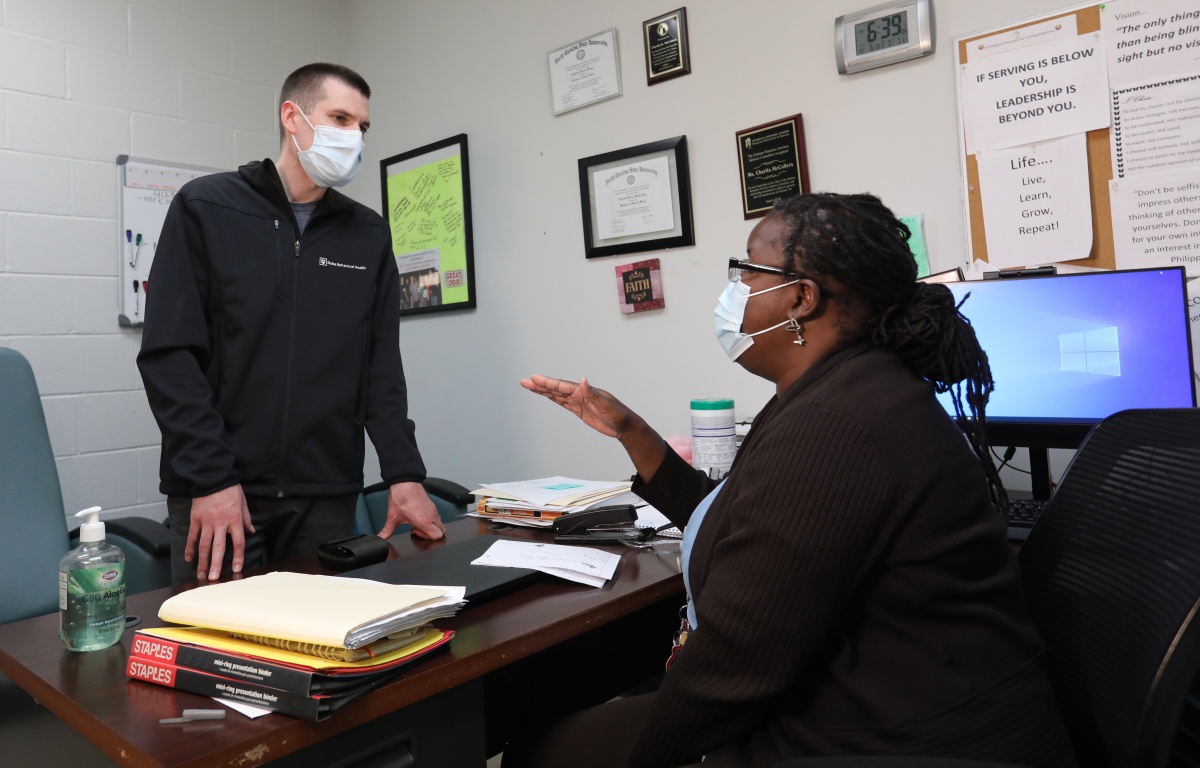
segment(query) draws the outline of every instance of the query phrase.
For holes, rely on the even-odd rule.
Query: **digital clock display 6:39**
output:
[[[860,22],[854,26],[856,55],[861,55],[903,45],[907,45],[909,41],[908,10]]]

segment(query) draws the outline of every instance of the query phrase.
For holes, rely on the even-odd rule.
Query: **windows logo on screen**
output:
[[[1115,325],[1086,331],[1069,333],[1059,335],[1060,357],[1060,366],[1063,371],[1085,373],[1117,377],[1121,375],[1118,330]]]

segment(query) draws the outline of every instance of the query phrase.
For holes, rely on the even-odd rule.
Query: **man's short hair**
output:
[[[295,103],[306,115],[325,95],[325,83],[328,78],[333,77],[359,92],[366,98],[370,98],[371,90],[364,78],[352,69],[342,65],[324,62],[317,62],[302,66],[290,74],[285,80],[281,89],[279,107],[288,101]],[[281,124],[280,131],[281,142],[287,137]]]

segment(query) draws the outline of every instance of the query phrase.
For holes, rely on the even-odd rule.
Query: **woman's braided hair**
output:
[[[867,194],[846,195],[818,193],[788,197],[777,201],[770,215],[784,222],[786,233],[781,244],[785,268],[819,279],[830,278],[845,289],[836,295],[844,299],[847,310],[864,318],[862,334],[875,344],[895,350],[917,373],[931,382],[938,393],[950,391],[957,417],[963,420],[969,411],[968,439],[986,474],[994,503],[1006,506],[1007,500],[986,441],[986,405],[994,386],[986,352],[980,346],[970,322],[960,312],[949,289],[945,285],[916,282],[917,267],[908,244],[911,232],[877,197]]]

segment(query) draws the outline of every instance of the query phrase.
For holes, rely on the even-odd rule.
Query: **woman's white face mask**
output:
[[[745,311],[749,298],[767,293],[800,282],[795,280],[752,293],[749,286],[740,280],[730,282],[720,296],[714,311],[717,340],[725,351],[731,361],[735,361],[752,346],[754,337],[786,325],[790,318],[770,327],[751,334],[742,333],[742,327]]]

